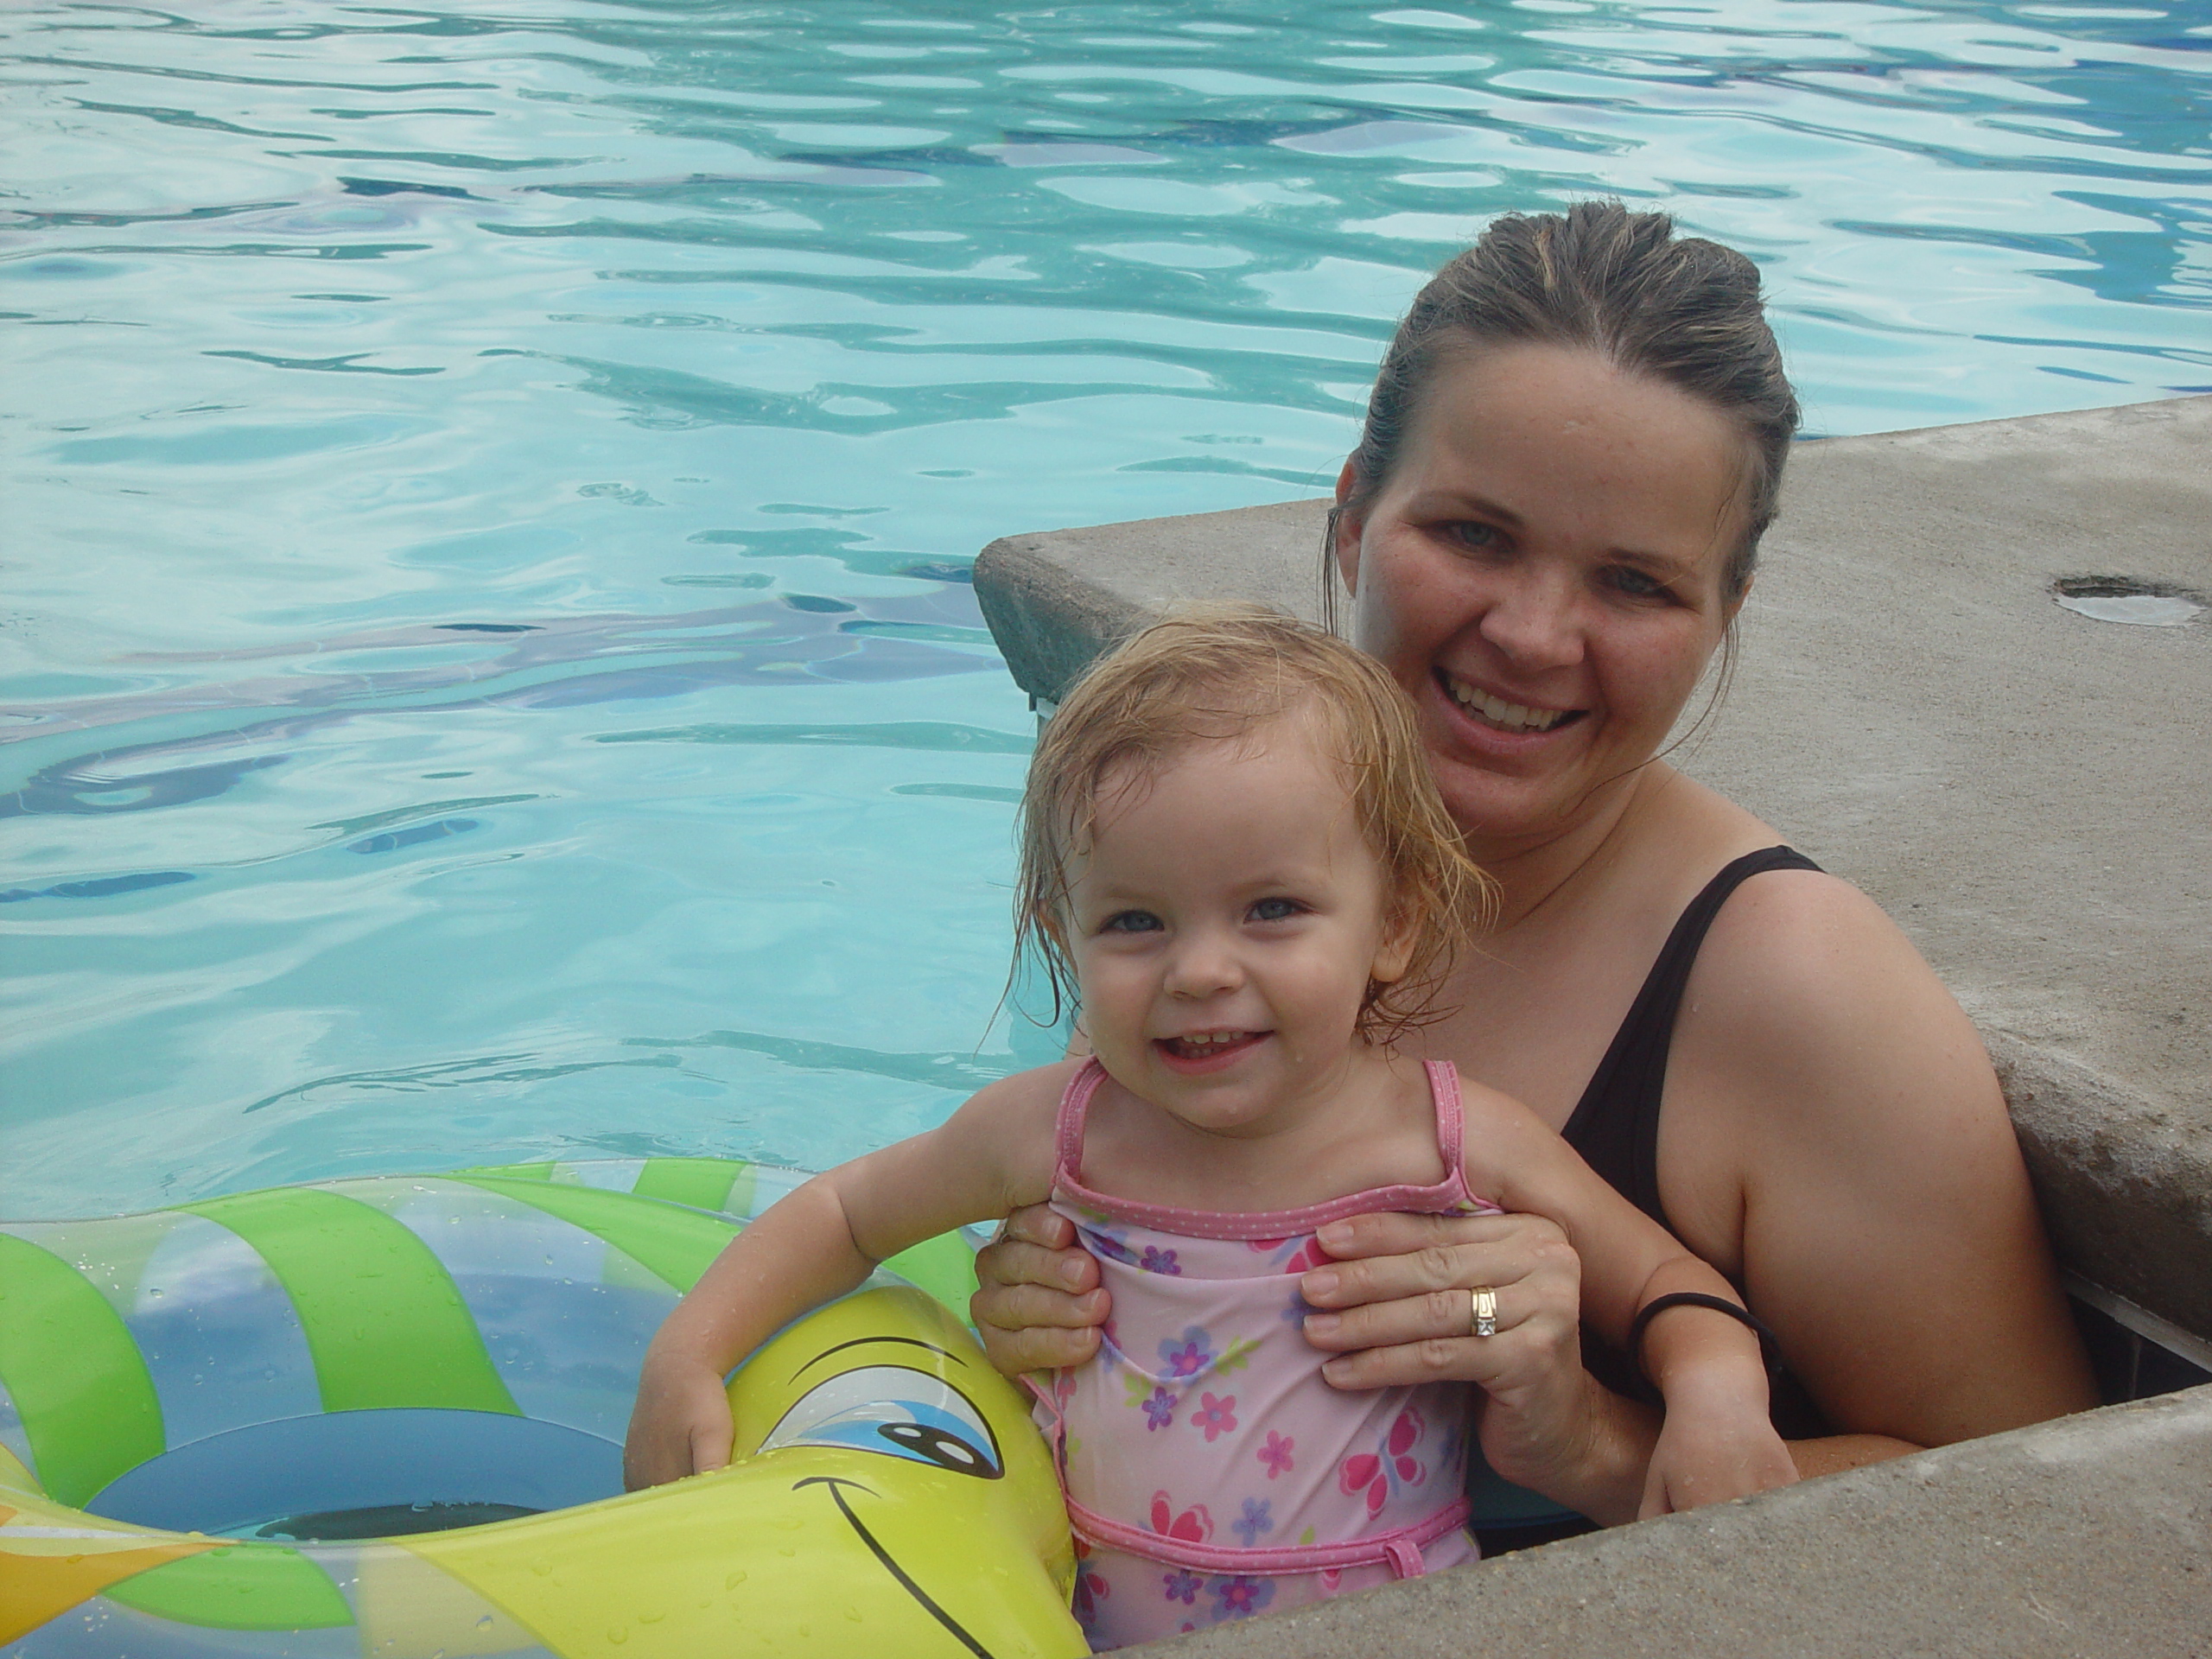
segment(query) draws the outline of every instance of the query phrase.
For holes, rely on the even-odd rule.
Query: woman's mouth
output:
[[[1181,1036],[1154,1039],[1154,1047],[1178,1071],[1209,1070],[1224,1064],[1262,1041],[1268,1033],[1236,1030],[1224,1030],[1188,1033]]]
[[[1507,702],[1439,669],[1435,679],[1446,696],[1476,723],[1493,730],[1514,735],[1535,735],[1553,731],[1582,718],[1584,710],[1535,708]]]

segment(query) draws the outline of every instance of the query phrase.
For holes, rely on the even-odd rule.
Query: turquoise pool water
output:
[[[7,984],[0,1213],[48,1216],[135,1207],[288,1179],[524,1159],[708,1152],[817,1166],[938,1120],[968,1089],[1053,1043],[992,1013],[1006,971],[1008,826],[1030,728],[962,580],[975,550],[1007,531],[1228,506],[1319,492],[1351,442],[1368,372],[1418,280],[1490,213],[1605,192],[1663,207],[1761,260],[1815,433],[1866,432],[2212,390],[2212,16],[2201,5],[1738,0],[1653,7],[1566,0],[1425,8],[1119,5],[606,3],[560,0],[439,7],[209,0],[194,5],[22,4],[3,20],[8,167],[0,190],[5,586],[0,606],[0,929]]]

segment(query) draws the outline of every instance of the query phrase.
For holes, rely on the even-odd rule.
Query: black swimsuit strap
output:
[[[1819,866],[1786,846],[1776,846],[1745,855],[1724,866],[1686,907],[1662,947],[1614,1039],[1561,1134],[1602,1177],[1653,1219],[1671,1230],[1658,1190],[1656,1146],[1672,1035],[1687,982],[1710,925],[1724,904],[1745,879],[1773,869],[1817,870]]]

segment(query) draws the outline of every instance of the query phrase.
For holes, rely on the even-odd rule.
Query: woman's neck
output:
[[[1596,792],[1575,817],[1539,831],[1512,836],[1490,836],[1471,830],[1467,841],[1469,853],[1498,881],[1499,902],[1494,931],[1508,933],[1542,912],[1558,907],[1611,868],[1643,821],[1650,816],[1679,774],[1656,759],[1629,777]]]

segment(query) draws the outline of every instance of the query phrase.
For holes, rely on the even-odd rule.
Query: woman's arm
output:
[[[1688,987],[1660,1142],[1660,1178],[1670,1214],[1688,1243],[1737,1280],[1779,1337],[1792,1369],[1838,1428],[1921,1447],[1999,1432],[2095,1404],[2093,1383],[2056,1275],[2002,1096],[1977,1033],[1923,960],[1878,907],[1847,883],[1814,873],[1775,873],[1746,884],[1719,916]]]
[[[1049,1185],[1052,1111],[1065,1067],[1004,1079],[978,1093],[941,1127],[817,1176],[745,1226],[662,1325],[648,1348],[625,1448],[625,1484],[634,1489],[724,1465],[734,1436],[721,1379],[732,1367],[790,1319],[859,1285],[883,1258],[963,1223],[982,1220],[1035,1199]]]
[[[1930,969],[1878,908],[1842,881],[1811,873],[1775,872],[1746,884],[1719,913],[1689,982],[1670,1064],[1659,1150],[1660,1185],[1670,1219],[1691,1249],[1745,1287],[1750,1306],[1777,1330],[1785,1358],[1840,1434],[1790,1445],[1801,1475],[1822,1474],[2045,1419],[2095,1403],[2090,1376],[2056,1279],[2000,1093],[1976,1033]],[[1376,1387],[1455,1376],[1479,1380],[1478,1343],[1465,1337],[1465,1287],[1517,1281],[1552,1327],[1570,1310],[1570,1281],[1531,1217],[1478,1221],[1373,1215],[1324,1230],[1322,1242],[1340,1264],[1307,1277],[1306,1299],[1340,1313],[1308,1328],[1340,1386]],[[1623,1517],[1630,1466],[1656,1436],[1648,1414],[1590,1382],[1579,1393],[1556,1379],[1534,1397],[1553,1404],[1510,1414],[1521,1431],[1492,1458],[1501,1473],[1604,1522]]]

